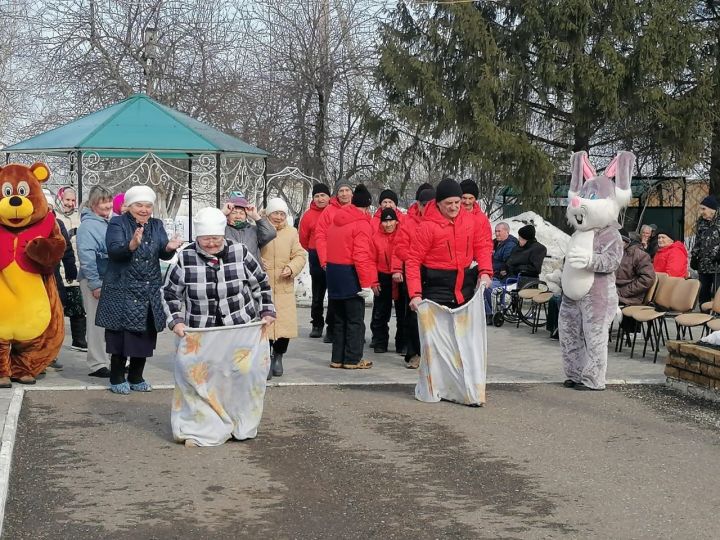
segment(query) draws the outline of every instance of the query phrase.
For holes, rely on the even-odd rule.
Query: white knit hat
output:
[[[156,194],[150,187],[142,185],[140,186],[133,186],[125,192],[124,204],[129,207],[132,203],[143,202],[155,204],[156,200]]]
[[[284,212],[289,217],[289,211],[288,207],[286,203],[283,199],[279,198],[273,198],[268,201],[265,211],[267,216],[276,211],[280,211]]]
[[[227,219],[221,210],[213,207],[206,207],[197,212],[193,219],[194,232],[196,237],[203,236],[224,236],[226,227]]]

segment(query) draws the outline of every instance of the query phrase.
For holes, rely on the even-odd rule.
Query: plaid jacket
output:
[[[194,242],[178,253],[178,261],[168,273],[163,289],[163,303],[169,329],[178,323],[183,323],[192,328],[204,328],[222,325],[226,326],[247,323],[266,315],[275,315],[268,278],[258,261],[254,258],[243,244],[227,241],[227,248],[218,255],[218,264],[213,264],[210,257],[199,250]]]

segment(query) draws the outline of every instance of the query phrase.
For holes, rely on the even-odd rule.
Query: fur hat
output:
[[[528,224],[520,228],[517,234],[522,238],[528,241],[535,240],[536,236],[536,231],[533,225]]]
[[[466,179],[460,183],[461,188],[463,194],[468,194],[473,195],[477,199],[479,196],[479,189],[476,183],[471,179]]]
[[[714,210],[717,210],[718,202],[715,196],[713,195],[709,195],[702,200],[701,205]]]
[[[365,184],[358,184],[355,189],[353,193],[352,200],[352,204],[359,208],[366,208],[372,205],[372,198],[370,193],[364,185]]]
[[[395,204],[396,205],[398,205],[398,197],[396,193],[392,190],[390,189],[384,189],[380,194],[378,199],[378,203],[382,203],[383,200],[388,199],[392,200]]]
[[[267,203],[265,210],[266,215],[268,216],[274,212],[279,211],[284,212],[288,217],[289,213],[288,206],[284,200],[280,198],[271,198]]]
[[[439,202],[452,197],[462,197],[463,191],[458,182],[451,178],[447,177],[440,181],[435,191],[436,191],[435,200]]]
[[[227,222],[227,219],[221,210],[211,207],[206,207],[197,212],[193,219],[193,226],[196,237],[201,236],[224,236]]]
[[[415,200],[419,202],[420,193],[425,190],[428,189],[433,189],[434,192],[434,189],[432,185],[432,184],[426,182],[422,184],[417,188],[415,196]]]
[[[124,203],[128,206],[138,202],[142,202],[155,204],[156,198],[155,192],[148,186],[141,185],[139,186],[134,186],[127,190],[125,193]]]
[[[422,204],[426,204],[435,198],[435,190],[431,185],[431,187],[423,189],[417,196],[416,200]]]
[[[396,221],[398,220],[396,211],[392,208],[384,208],[381,213],[380,220],[382,222],[395,220]]]
[[[313,185],[312,192],[312,196],[315,196],[316,194],[323,193],[329,195],[327,196],[331,196],[330,188],[325,184],[323,183],[317,183]]]

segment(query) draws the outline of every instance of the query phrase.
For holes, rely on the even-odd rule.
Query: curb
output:
[[[12,463],[12,458],[19,414],[21,409],[24,392],[24,388],[15,388],[10,403],[2,432],[0,452],[0,536],[1,536],[4,523],[4,517],[6,504],[8,495],[9,481]]]

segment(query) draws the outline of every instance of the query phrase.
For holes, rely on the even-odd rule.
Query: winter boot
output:
[[[311,331],[309,335],[310,338],[318,338],[322,337],[323,332],[323,328],[322,327],[314,326]]]
[[[273,376],[280,377],[283,375],[283,366],[282,364],[283,354],[275,353],[272,358],[271,367],[271,372]]]
[[[273,376],[273,368],[272,370],[275,361],[274,360],[275,353],[274,353],[271,348],[270,354],[270,358],[271,360],[269,370],[266,379],[268,381],[272,380]]]
[[[83,352],[87,352],[86,327],[86,318],[82,316],[70,318],[70,324],[72,340],[71,349]]]
[[[327,327],[326,333],[323,339],[324,344],[325,343],[332,343],[333,341],[333,330],[329,327]]]

